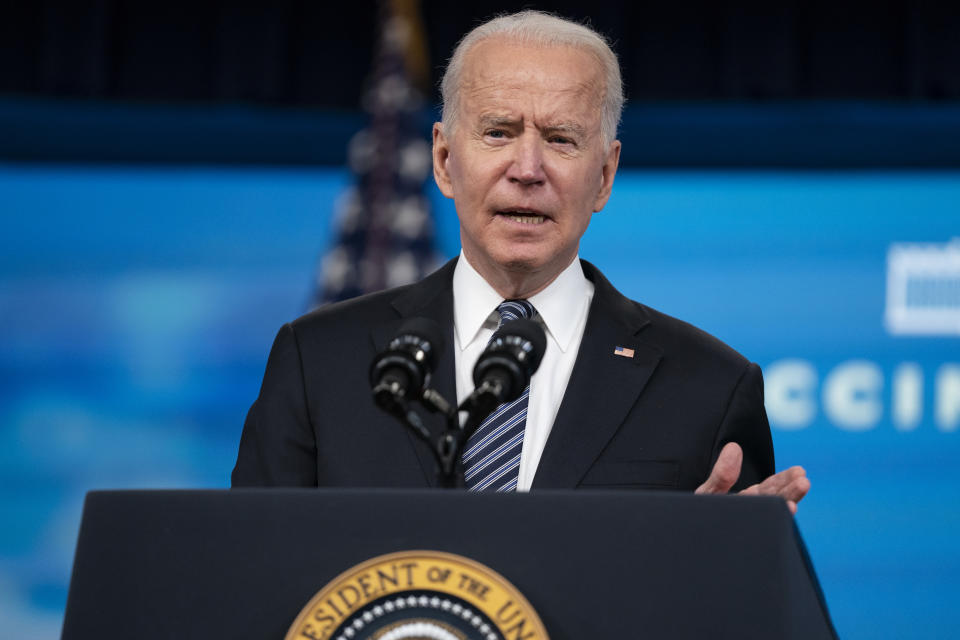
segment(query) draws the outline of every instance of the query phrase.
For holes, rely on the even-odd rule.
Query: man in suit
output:
[[[608,201],[619,160],[620,142],[614,139],[623,101],[618,61],[606,42],[590,28],[538,12],[528,11],[491,20],[470,32],[457,47],[443,79],[444,115],[433,131],[434,177],[441,191],[455,201],[461,229],[462,255],[419,283],[325,307],[282,327],[270,355],[261,392],[248,414],[232,479],[234,485],[425,486],[436,483],[432,454],[426,446],[373,405],[366,367],[406,317],[426,316],[444,328],[447,347],[436,366],[435,387],[448,398],[464,399],[472,390],[472,366],[504,316],[496,310],[505,301],[515,301],[545,327],[548,345],[542,363],[521,399],[497,412],[506,422],[488,421],[467,445],[463,465],[469,480],[479,457],[494,479],[471,488],[514,489],[616,487],[685,489],[705,493],[743,492],[781,495],[794,510],[810,485],[799,466],[776,474],[759,368],[710,335],[623,297],[591,264],[578,260],[579,241],[591,219]],[[439,430],[440,416],[427,424]]]

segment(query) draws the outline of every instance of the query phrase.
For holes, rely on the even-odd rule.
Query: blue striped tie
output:
[[[515,401],[499,405],[481,424],[468,440],[463,455],[465,482],[467,488],[472,491],[494,491],[507,492],[516,490],[529,397],[529,384]],[[527,300],[508,300],[499,305],[500,322],[498,328],[507,322],[520,318],[531,319],[535,310]]]

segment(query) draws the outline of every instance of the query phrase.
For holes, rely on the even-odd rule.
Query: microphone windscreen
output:
[[[538,323],[532,320],[521,318],[506,323],[497,330],[492,339],[503,338],[510,336],[515,336],[530,342],[532,346],[530,362],[530,374],[534,373],[538,368],[546,347],[546,337],[543,327]]]
[[[445,342],[441,328],[434,320],[424,317],[413,317],[405,320],[399,327],[395,334],[395,338],[407,335],[414,335],[429,343],[432,350],[434,359],[439,358],[443,351],[445,346]]]

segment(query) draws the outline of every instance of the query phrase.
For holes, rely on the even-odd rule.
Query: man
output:
[[[444,327],[448,347],[437,365],[435,387],[460,401],[472,391],[471,369],[498,324],[497,306],[512,300],[545,326],[548,346],[540,368],[517,406],[510,424],[489,423],[490,438],[503,438],[503,445],[488,453],[472,438],[463,459],[469,486],[474,456],[499,471],[494,479],[472,488],[517,489],[595,487],[673,488],[720,494],[730,490],[781,495],[793,511],[810,486],[799,466],[775,475],[759,368],[704,332],[622,297],[591,264],[577,260],[580,237],[610,197],[621,149],[615,135],[623,100],[618,62],[606,42],[591,29],[546,14],[528,11],[492,20],[467,34],[455,50],[443,80],[444,115],[433,131],[434,177],[442,193],[455,201],[461,229],[462,255],[420,283],[322,308],[282,328],[271,352],[260,395],[248,414],[232,479],[234,485],[421,486],[435,483],[430,450],[372,404],[367,377],[367,364],[405,318],[426,315]]]

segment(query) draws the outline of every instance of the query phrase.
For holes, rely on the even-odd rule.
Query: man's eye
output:
[[[566,145],[574,143],[573,139],[567,137],[561,136],[552,136],[549,140],[550,142],[558,144],[562,144]]]
[[[506,137],[506,133],[502,130],[489,130],[484,134],[488,137],[498,138],[502,138]]]

